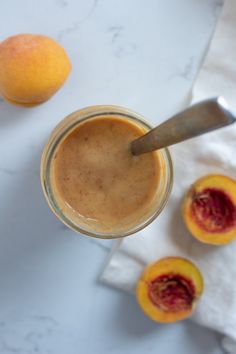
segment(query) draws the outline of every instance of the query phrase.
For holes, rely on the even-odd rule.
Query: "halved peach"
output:
[[[196,304],[203,291],[204,286],[203,279],[199,270],[194,264],[186,259],[179,257],[166,257],[146,267],[137,285],[136,293],[137,301],[146,315],[153,320],[157,322],[167,323],[174,322],[185,319],[191,315]]]
[[[182,211],[184,221],[191,234],[200,241],[205,243],[219,245],[226,244],[236,238],[236,181],[226,176],[220,175],[209,175],[199,179],[191,186],[184,199]]]

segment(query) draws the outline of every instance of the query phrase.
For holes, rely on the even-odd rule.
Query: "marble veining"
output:
[[[58,323],[53,317],[46,315],[32,315],[31,318],[36,321],[39,321],[45,323],[52,324],[50,325],[57,326],[58,324]]]
[[[117,41],[117,40],[121,35],[122,31],[124,31],[124,26],[118,25],[114,26],[112,26],[108,28],[108,32],[111,32],[112,34],[111,42],[113,43]]]
[[[171,80],[177,78],[181,78],[187,81],[191,81],[193,78],[195,65],[194,67],[194,58],[195,57],[191,56],[185,65],[184,65],[182,69],[175,69],[171,75],[169,75],[168,80]]]
[[[189,59],[189,60],[185,66],[182,72],[181,71],[179,76],[182,77],[187,80],[191,80],[192,78],[194,63],[194,58],[192,55]]]
[[[14,176],[20,172],[20,171],[10,168],[8,168],[0,167],[0,174],[5,174],[10,176]]]
[[[126,30],[124,26],[120,25],[113,25],[115,26],[110,26],[107,31],[111,38],[111,43],[115,57],[120,58],[127,55],[135,55],[137,51],[138,47],[135,43],[131,43],[126,41],[125,36]]]
[[[69,2],[65,0],[55,0],[55,4],[59,6],[60,8],[64,8],[68,6],[69,4]]]
[[[34,168],[31,170],[24,170],[2,167],[0,167],[0,174],[10,176],[16,177],[20,175],[27,174],[29,176],[39,177],[40,173],[39,168]]]
[[[90,9],[86,15],[81,19],[75,22],[71,25],[67,27],[64,29],[60,30],[57,36],[57,40],[60,42],[63,42],[68,35],[70,35],[70,34],[78,31],[81,25],[88,21],[95,11],[98,4],[99,0],[93,0],[93,2]]]
[[[32,354],[36,353],[51,354],[51,349],[47,342],[53,335],[54,337],[57,335],[58,327],[58,322],[53,318],[49,316],[37,315],[33,315],[28,318],[21,323],[22,327],[16,327],[14,324],[7,321],[0,321],[0,353],[3,354],[13,353],[24,354]]]

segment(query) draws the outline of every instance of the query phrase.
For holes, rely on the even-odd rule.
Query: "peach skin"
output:
[[[69,75],[71,68],[71,63],[64,49],[55,41],[47,36],[30,34],[20,34],[8,38],[0,43],[0,94],[5,100],[11,103],[28,107],[34,106],[42,103],[48,100],[63,84]]]

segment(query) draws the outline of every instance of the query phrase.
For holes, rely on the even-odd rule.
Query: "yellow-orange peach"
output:
[[[208,175],[199,179],[191,186],[184,199],[182,211],[184,221],[191,234],[200,241],[205,243],[219,245],[226,244],[236,238],[236,181],[226,176],[220,175]]]
[[[37,105],[49,99],[63,84],[70,72],[71,68],[71,63],[64,49],[54,40],[46,36],[30,34],[20,34],[8,38],[0,43],[0,95],[6,100],[12,103],[28,107]]]
[[[180,257],[168,257],[162,259],[151,265],[147,266],[138,282],[136,292],[137,301],[146,315],[153,320],[157,322],[166,323],[175,322],[189,317],[195,307],[197,302],[203,291],[204,286],[203,279],[199,270],[192,262]]]

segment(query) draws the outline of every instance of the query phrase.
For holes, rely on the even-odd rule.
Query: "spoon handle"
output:
[[[131,150],[134,155],[138,155],[169,146],[183,141],[225,126],[234,123],[236,119],[235,115],[230,111],[224,97],[218,97],[216,98],[209,99],[193,105],[164,122],[146,134],[138,138],[131,142]]]

